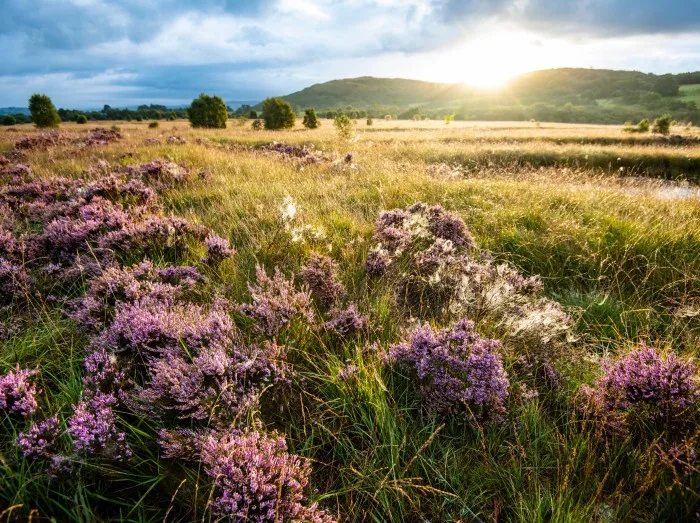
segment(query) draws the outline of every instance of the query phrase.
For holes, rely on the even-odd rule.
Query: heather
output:
[[[694,518],[698,487],[698,274],[697,200],[666,195],[693,193],[694,187],[579,170],[516,166],[499,158],[501,147],[588,151],[592,157],[609,147],[626,163],[637,154],[695,155],[683,145],[594,145],[591,140],[615,140],[619,129],[533,126],[470,129],[460,122],[381,122],[356,125],[354,141],[339,140],[330,121],[313,130],[255,131],[248,125],[192,129],[187,122],[121,124],[121,131],[94,134],[95,144],[84,146],[89,133],[68,122],[54,135],[27,128],[0,138],[0,288],[0,511],[12,506],[12,517],[83,521],[526,521],[557,520],[682,521]],[[479,155],[487,145],[495,150],[489,167]],[[37,146],[14,149],[25,133]],[[449,150],[443,168],[434,158]]]

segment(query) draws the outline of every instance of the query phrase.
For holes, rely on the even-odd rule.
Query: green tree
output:
[[[61,120],[55,107],[51,100],[47,95],[41,94],[33,94],[29,100],[29,109],[31,114],[32,120],[37,127],[41,128],[58,127]]]
[[[250,110],[249,114],[249,118],[255,120],[258,118],[258,115],[256,111],[254,110]]]
[[[76,118],[76,123],[81,124],[87,124],[88,122],[87,116],[83,114],[79,114]]]
[[[212,96],[202,93],[199,97],[193,100],[188,112],[188,117],[193,128],[226,128],[226,123],[228,118],[228,114],[226,106],[222,98],[218,96]]]
[[[334,126],[339,136],[343,139],[348,139],[352,138],[353,132],[353,124],[349,117],[343,113],[339,113],[334,119]]]
[[[266,129],[285,129],[294,128],[296,116],[290,104],[280,98],[269,98],[263,101],[262,109],[263,113],[262,115]]]
[[[2,125],[7,126],[11,126],[16,124],[17,123],[15,117],[11,115],[4,115],[2,121]]]
[[[310,109],[306,109],[303,120],[303,124],[305,128],[311,129],[315,129],[319,127],[319,123],[315,109],[311,108]]]
[[[671,114],[665,114],[655,120],[653,125],[652,132],[658,134],[666,135],[670,134],[670,130],[672,118]]]

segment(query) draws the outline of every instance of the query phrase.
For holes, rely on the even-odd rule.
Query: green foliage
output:
[[[346,114],[342,113],[336,116],[333,123],[337,133],[341,139],[348,140],[352,138],[353,134],[353,124],[350,118]]]
[[[2,119],[2,125],[6,126],[10,126],[14,125],[18,122],[17,121],[15,117],[11,115],[4,115]]]
[[[254,110],[250,110],[248,118],[251,119],[256,120],[258,117],[258,115],[256,111]]]
[[[157,121],[153,121],[149,123],[149,128],[150,128],[154,129],[159,127],[159,122]]]
[[[87,124],[88,122],[87,116],[83,114],[81,114],[76,117],[76,123],[81,124]]]
[[[447,126],[448,125],[454,120],[455,116],[454,112],[453,114],[448,114],[444,115],[444,119]]]
[[[650,121],[646,118],[640,121],[636,126],[628,126],[623,129],[625,132],[636,133],[645,133],[649,132],[650,128]]]
[[[263,101],[262,107],[264,124],[266,129],[274,130],[277,129],[289,129],[294,127],[296,116],[290,104],[286,101],[280,98],[269,98]]]
[[[368,125],[366,126],[372,126],[373,124],[373,119],[371,118],[367,118],[366,124]]]
[[[252,129],[258,131],[262,130],[264,128],[264,124],[262,120],[260,119],[255,119],[252,124]]]
[[[315,109],[311,108],[310,109],[306,109],[303,120],[303,124],[305,128],[311,129],[315,129],[319,126],[319,122],[316,113]]]
[[[189,119],[193,128],[225,128],[228,115],[226,106],[222,98],[218,96],[212,96],[202,93],[199,97],[193,100],[188,112]]]
[[[652,132],[656,134],[666,135],[670,134],[671,123],[672,121],[672,116],[669,114],[665,114],[655,120],[653,125]]]
[[[47,95],[41,94],[33,94],[29,100],[29,109],[31,114],[32,120],[37,127],[44,128],[58,127],[61,120],[59,115],[54,106],[51,100]]]

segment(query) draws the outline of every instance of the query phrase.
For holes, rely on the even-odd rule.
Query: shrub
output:
[[[385,121],[391,121],[393,119],[392,115],[388,114],[387,113],[384,117]]]
[[[263,101],[263,118],[266,129],[285,129],[294,128],[296,116],[290,104],[281,98],[269,98]]]
[[[373,124],[373,119],[371,118],[367,118],[366,124],[368,125],[366,126],[372,126]]]
[[[49,97],[43,94],[33,94],[29,100],[29,108],[32,120],[38,128],[58,127],[61,120],[55,107]]]
[[[667,438],[675,440],[698,423],[697,401],[700,396],[700,387],[697,381],[697,370],[691,362],[682,361],[673,351],[664,357],[651,347],[642,347],[607,364],[603,375],[597,379],[593,387],[584,386],[581,391],[588,403],[584,408],[601,422],[608,432],[639,435],[646,433],[653,437],[663,435]]]
[[[251,110],[249,113],[249,114],[248,118],[251,119],[255,120],[258,119],[258,115],[256,111],[255,110]]]
[[[76,117],[76,123],[79,124],[87,124],[88,120],[86,115],[82,114],[81,114]]]
[[[149,123],[149,128],[158,128],[159,126],[159,122],[155,121],[153,121]]]
[[[446,125],[448,125],[454,120],[455,116],[454,112],[453,114],[449,114],[444,116],[445,121]]]
[[[4,115],[2,119],[2,125],[7,126],[11,126],[16,124],[17,122],[15,117],[11,115]]]
[[[353,124],[349,117],[346,114],[342,113],[337,115],[334,119],[334,126],[340,138],[347,140],[351,139],[353,135]]]
[[[225,128],[228,115],[226,106],[222,98],[218,96],[212,96],[202,93],[199,97],[193,100],[188,112],[188,116],[193,128]]]
[[[649,132],[650,124],[649,120],[645,118],[639,122],[636,126],[631,126],[631,124],[625,124],[628,125],[622,129],[626,132],[637,133],[645,133]]]
[[[336,305],[338,301],[345,297],[346,292],[344,287],[338,278],[339,265],[329,257],[316,253],[312,253],[309,259],[299,273],[299,277],[309,288],[314,298],[321,304],[326,307],[330,307]]]
[[[263,129],[264,128],[263,121],[260,119],[255,119],[252,124],[251,128],[254,130],[258,131]]]
[[[463,319],[451,328],[436,332],[427,324],[414,330],[408,340],[390,349],[389,359],[415,374],[419,395],[427,411],[431,413],[474,416],[478,420],[499,420],[505,411],[505,401],[508,395],[509,382],[497,350],[500,345],[498,341],[482,338],[474,331],[474,323]]]
[[[318,127],[319,123],[315,110],[312,108],[306,110],[304,116],[303,123],[304,127],[310,129],[314,129]]]
[[[652,132],[656,134],[666,135],[670,134],[671,123],[672,121],[672,116],[669,114],[665,114],[655,120],[653,124]]]
[[[0,410],[10,414],[18,414],[22,416],[27,416],[33,414],[36,410],[38,406],[36,399],[38,392],[33,382],[33,377],[36,373],[36,370],[21,369],[18,364],[15,369],[10,371],[5,375],[0,377]]]

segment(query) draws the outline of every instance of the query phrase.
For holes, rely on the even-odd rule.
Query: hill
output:
[[[700,121],[700,114],[694,93],[700,84],[700,73],[692,73],[657,75],[643,72],[571,68],[562,68],[534,72],[521,75],[499,90],[480,90],[461,84],[436,83],[396,78],[363,77],[337,80],[314,85],[283,97],[298,111],[311,107],[327,113],[343,110],[361,116],[367,114],[377,117],[390,114],[398,118],[430,117],[439,118],[451,112],[459,119],[501,120],[522,120],[527,119],[587,123],[619,123],[670,113],[678,121]]]

